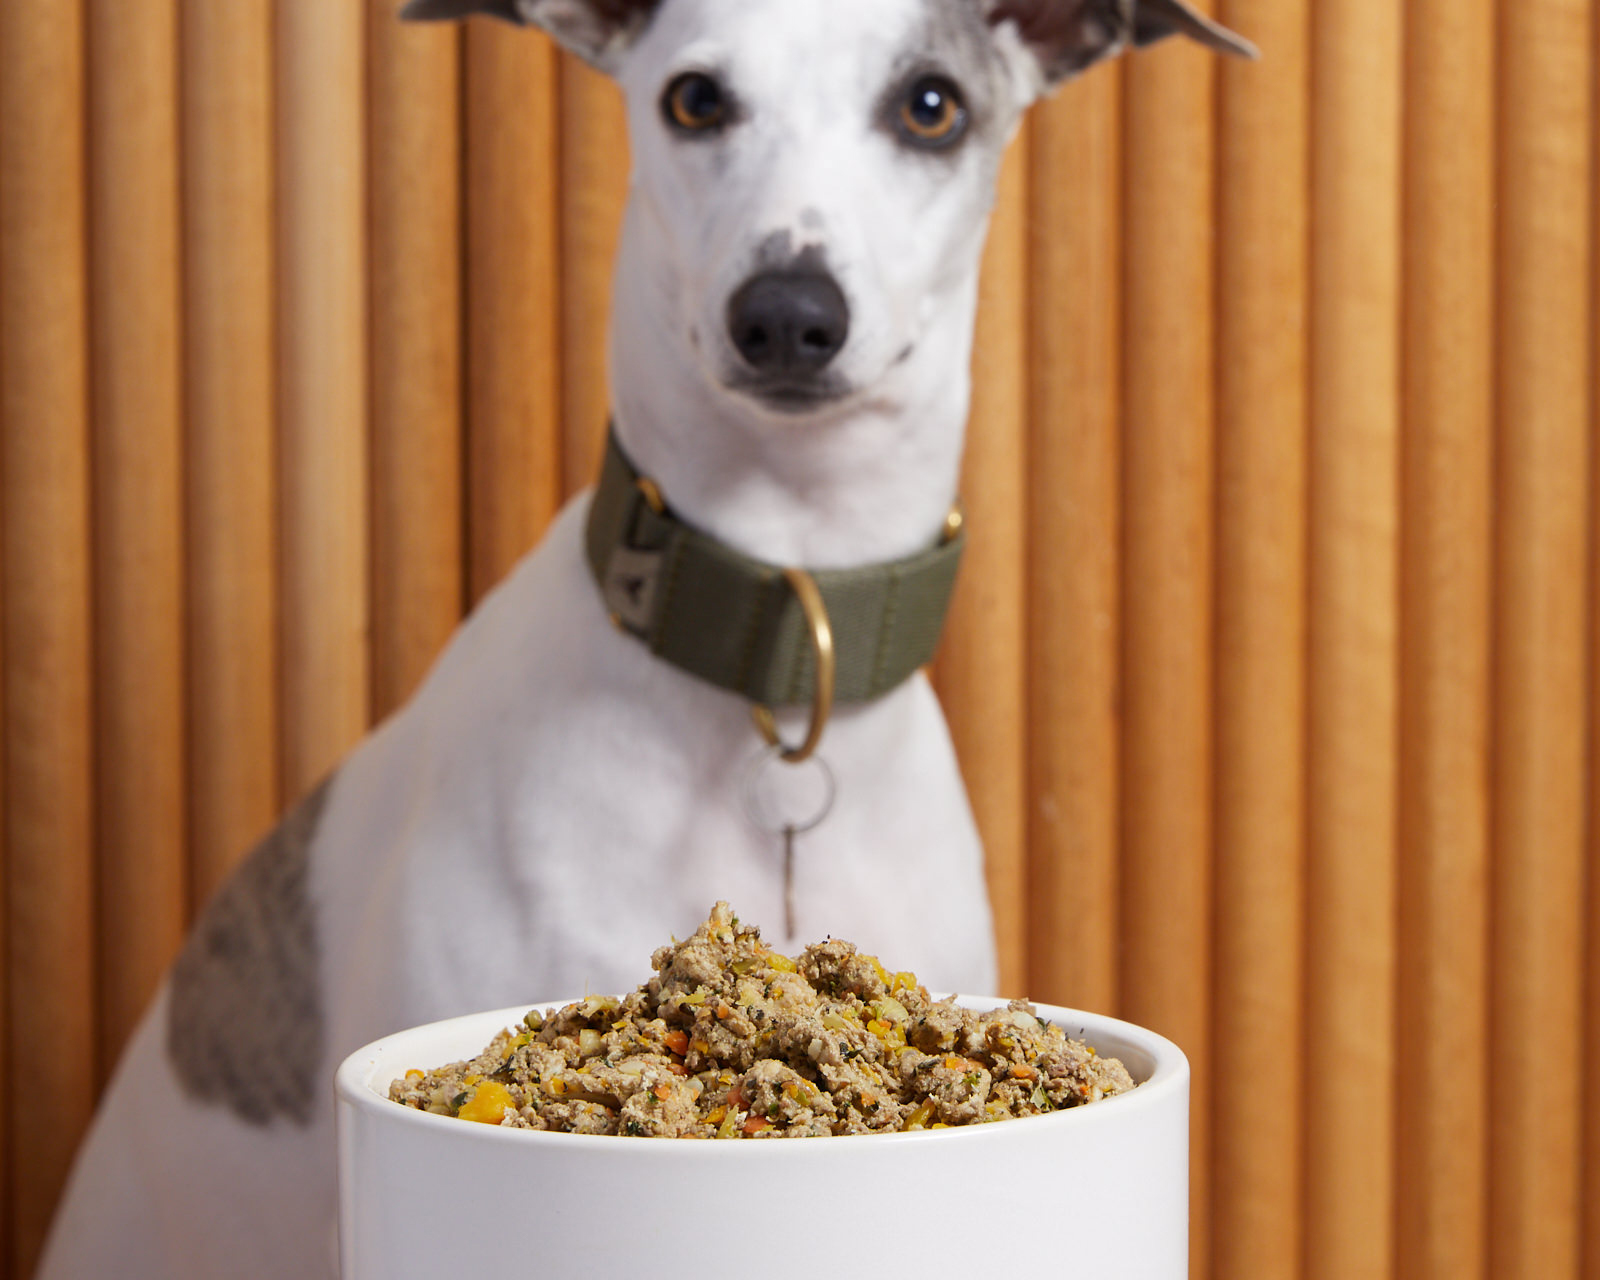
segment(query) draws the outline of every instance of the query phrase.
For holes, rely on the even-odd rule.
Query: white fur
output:
[[[966,145],[953,157],[913,156],[874,124],[892,67],[924,9],[917,0],[808,0],[803,4],[750,3],[746,0],[682,0],[666,6],[620,70],[634,139],[660,138],[659,89],[680,69],[723,69],[750,115],[721,142],[673,142],[636,148],[634,185],[624,224],[613,318],[613,367],[630,373],[613,388],[619,429],[635,460],[691,519],[724,540],[769,561],[829,567],[900,557],[930,543],[955,496],[969,396],[969,365],[979,262],[992,199],[998,146]],[[727,392],[722,381],[736,360],[721,320],[728,296],[749,273],[760,245],[775,232],[790,235],[794,249],[820,246],[851,304],[851,340],[832,367],[850,380],[855,393],[832,410],[797,421]],[[1000,86],[998,140],[1009,138],[1029,91],[1010,80]]]
[[[321,942],[327,1046],[320,1079],[360,1043],[409,1025],[476,1009],[630,988],[646,976],[652,947],[690,931],[719,897],[789,946],[828,933],[855,941],[942,989],[992,991],[996,971],[980,849],[940,709],[921,675],[871,705],[838,709],[821,748],[838,778],[838,801],[823,826],[800,840],[796,885],[800,939],[783,939],[782,863],[776,840],[752,829],[741,810],[739,782],[758,745],[744,701],[668,667],[610,625],[581,552],[586,496],[569,505],[540,545],[465,623],[412,703],[373,734],[338,772],[312,846],[311,880]],[[922,14],[917,0],[671,0],[614,67],[628,95],[636,167],[616,279],[612,389],[621,439],[685,518],[764,560],[828,568],[901,556],[931,541],[957,488],[979,258],[999,148],[1034,89],[1013,38],[993,82],[991,132],[953,159],[906,155],[873,114]],[[331,1274],[336,1196],[331,1086],[310,1127],[253,1127],[182,1094],[164,1056],[164,991],[126,1054],[76,1169],[42,1274],[46,1278],[312,1277]],[[773,232],[822,248],[851,305],[851,340],[836,362],[850,393],[825,411],[777,413],[724,385],[734,357],[721,320],[728,300]],[[663,84],[678,70],[703,64],[732,77],[749,117],[719,142],[670,137],[656,106]],[[781,721],[795,737],[803,711]]]

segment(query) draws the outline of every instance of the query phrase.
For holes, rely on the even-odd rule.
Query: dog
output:
[[[380,1035],[447,1015],[636,986],[654,946],[690,932],[718,898],[775,931],[848,937],[941,989],[989,993],[997,980],[980,846],[937,699],[919,668],[936,634],[961,538],[950,518],[961,458],[980,257],[1003,150],[1027,105],[1056,85],[1122,50],[1180,33],[1225,53],[1252,54],[1246,42],[1176,0],[412,0],[405,17],[452,20],[480,13],[539,27],[622,85],[635,166],[618,255],[611,335],[612,444],[600,490],[573,500],[537,547],[464,623],[417,694],[288,815],[209,904],[122,1059],[76,1165],[44,1259],[43,1280],[328,1276],[336,1272],[332,1071],[345,1054]],[[764,742],[751,721],[752,703],[779,704]]]

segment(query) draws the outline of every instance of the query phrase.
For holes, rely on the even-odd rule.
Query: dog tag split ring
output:
[[[798,766],[784,761],[782,746],[772,746],[755,755],[743,778],[742,799],[746,817],[758,831],[782,838],[784,855],[784,896],[786,936],[791,939],[797,936],[794,907],[794,860],[796,836],[817,828],[830,812],[837,792],[834,774],[823,758],[812,753]]]

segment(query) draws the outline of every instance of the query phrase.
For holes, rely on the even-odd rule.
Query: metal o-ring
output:
[[[815,829],[829,814],[836,798],[837,786],[835,775],[823,756],[815,754],[809,761],[817,771],[821,783],[820,802],[798,821],[785,821],[767,811],[757,798],[758,783],[763,770],[775,761],[782,759],[782,746],[768,746],[754,756],[747,767],[741,791],[741,800],[746,818],[758,831],[775,836],[797,836]]]

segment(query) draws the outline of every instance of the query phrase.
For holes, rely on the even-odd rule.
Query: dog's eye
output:
[[[915,144],[929,146],[943,146],[951,144],[964,132],[968,118],[966,109],[955,86],[944,77],[928,76],[919,79],[913,84],[900,108],[900,126],[907,139]]]
[[[719,84],[710,76],[697,72],[688,72],[675,77],[668,85],[662,100],[663,114],[671,125],[688,132],[700,132],[714,128],[724,123],[727,116],[726,98]]]

